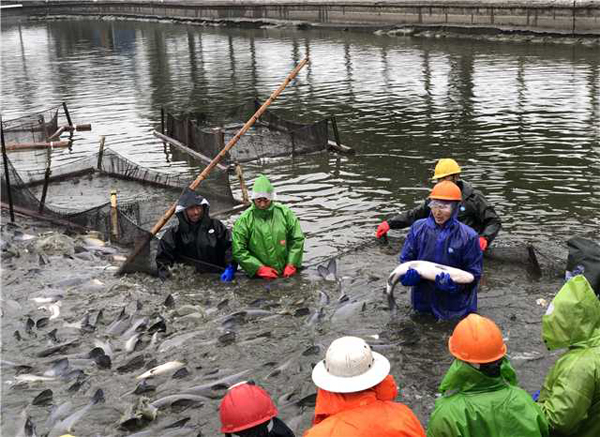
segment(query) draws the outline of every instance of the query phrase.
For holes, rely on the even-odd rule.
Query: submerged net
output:
[[[39,143],[46,142],[48,137],[54,134],[58,128],[58,114],[62,104],[42,111],[15,119],[7,120],[2,122],[5,141],[7,145],[27,143]]]
[[[183,189],[189,185],[191,177],[161,173],[139,166],[111,149],[105,149],[103,153],[97,153],[74,162],[54,167],[46,182],[45,169],[31,169],[18,172],[8,158],[7,162],[12,200],[15,206],[29,213],[36,213],[66,221],[86,229],[99,232],[105,240],[132,248],[141,241],[150,240],[150,244],[132,261],[124,271],[142,271],[153,273],[156,269],[154,261],[158,240],[148,232],[167,209],[179,198]],[[212,215],[234,211],[241,203],[233,197],[227,173],[215,168],[196,190],[210,201]],[[8,187],[6,183],[4,164],[1,168],[1,196],[4,203],[8,202]],[[111,207],[110,191],[117,190],[118,202],[116,209]],[[84,209],[80,207],[81,198],[85,198],[85,204],[94,206]]]
[[[328,119],[308,124],[304,124],[287,120],[267,109],[253,127],[243,136],[225,158],[225,162],[247,162],[268,158],[299,155],[327,150],[329,146],[328,129]],[[243,125],[258,109],[262,105],[257,100],[253,100],[219,114],[187,114],[178,118],[170,113],[167,114],[166,123],[167,135],[183,143],[192,149],[213,159],[228,141],[234,136]]]

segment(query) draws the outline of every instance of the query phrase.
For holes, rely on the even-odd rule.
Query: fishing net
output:
[[[243,136],[225,158],[225,163],[254,161],[267,158],[299,155],[327,150],[329,146],[328,127],[328,119],[306,124],[287,120],[267,109],[251,129]],[[202,113],[190,114],[185,114],[178,117],[170,113],[166,113],[166,134],[209,158],[213,158],[222,150],[224,146],[239,130],[248,119],[260,108],[261,104],[258,100],[252,100],[244,104],[231,109],[209,114]]]
[[[47,178],[45,168],[17,171],[8,158],[7,163],[12,201],[17,210],[30,214],[39,214],[68,222],[85,229],[99,232],[105,240],[124,246],[133,247],[143,242],[150,241],[124,271],[142,271],[153,273],[156,269],[154,261],[158,240],[149,231],[162,215],[179,197],[183,189],[188,186],[192,177],[161,173],[138,165],[110,149],[105,150],[73,162],[52,168]],[[233,197],[227,172],[214,169],[197,190],[211,202],[211,212],[213,216],[230,213],[239,208],[242,204]],[[3,164],[1,171],[1,201],[7,204],[9,192]],[[116,209],[111,206],[110,197],[111,190],[116,190],[118,201]],[[81,196],[91,208],[82,209],[73,205],[81,205]]]
[[[39,112],[15,119],[3,121],[4,138],[7,145],[27,143],[42,143],[47,141],[47,138],[54,134],[58,128],[58,114],[62,104]]]

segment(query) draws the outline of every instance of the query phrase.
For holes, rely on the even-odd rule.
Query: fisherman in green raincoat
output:
[[[542,318],[542,337],[549,350],[568,348],[567,352],[558,359],[547,376],[539,395],[538,402],[549,423],[551,431],[556,434],[583,437],[600,437],[600,303],[587,279],[582,275],[577,275],[568,281],[555,296],[546,313]]]
[[[289,277],[295,274],[302,263],[304,244],[305,239],[298,220],[294,213],[286,206],[274,201],[274,189],[267,177],[260,174],[254,183],[252,197],[254,203],[237,220],[234,225],[232,243],[234,258],[246,273],[251,277],[256,276],[266,279],[274,279],[280,276]]]
[[[441,397],[436,401],[434,410],[428,424],[427,437],[510,437],[549,436],[548,424],[541,410],[528,393],[517,386],[516,374],[509,361],[505,356],[507,349],[500,330],[492,320],[472,313],[458,324],[449,340],[449,351],[456,358],[440,384]]]

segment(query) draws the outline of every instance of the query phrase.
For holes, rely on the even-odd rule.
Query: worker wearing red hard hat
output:
[[[275,417],[278,413],[277,409],[266,391],[250,382],[241,382],[231,387],[221,402],[220,409],[221,431],[228,436],[235,435],[245,437],[294,437],[294,434],[283,421]]]

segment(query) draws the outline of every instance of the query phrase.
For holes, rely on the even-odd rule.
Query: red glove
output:
[[[376,232],[376,236],[378,239],[382,237],[387,234],[387,233],[390,229],[390,227],[387,221],[382,221],[384,222],[380,223],[378,227]]]
[[[256,275],[264,279],[274,279],[278,278],[278,275],[276,270],[271,267],[267,266],[262,266],[257,270]]]
[[[296,274],[297,270],[295,266],[290,264],[288,264],[285,268],[283,273],[283,277],[288,278]]]
[[[488,242],[486,238],[484,237],[479,237],[479,244],[482,251],[484,251],[486,250],[488,246]]]

